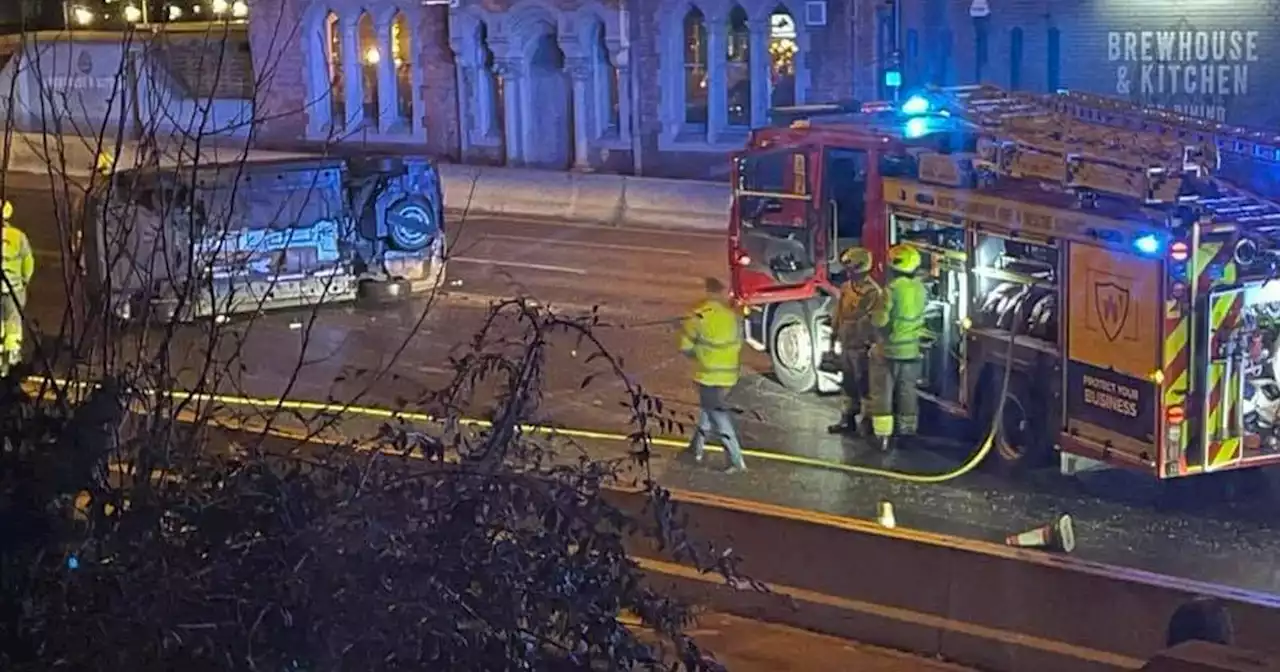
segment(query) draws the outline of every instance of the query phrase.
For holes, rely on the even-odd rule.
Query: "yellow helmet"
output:
[[[889,250],[888,257],[888,264],[889,268],[897,272],[905,274],[914,273],[921,265],[922,261],[920,253],[916,248],[906,245],[899,244],[893,247]]]
[[[841,253],[839,258],[840,262],[847,270],[857,273],[866,273],[870,271],[873,263],[873,258],[869,251],[861,247],[854,246],[847,248]]]
[[[14,209],[12,204],[9,200],[4,200],[0,209],[0,217],[3,221],[7,221],[11,219],[14,213]]]
[[[108,174],[112,171],[114,162],[112,156],[107,152],[103,151],[98,153],[96,164],[96,169],[103,174]]]

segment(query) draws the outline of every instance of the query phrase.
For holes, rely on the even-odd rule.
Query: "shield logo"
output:
[[[93,60],[88,50],[81,50],[77,59],[77,70],[83,75],[88,75],[92,72],[93,66]]]
[[[1127,321],[1130,299],[1129,289],[1108,281],[1095,284],[1094,289],[1095,308],[1102,331],[1110,341],[1115,341],[1121,334]]]

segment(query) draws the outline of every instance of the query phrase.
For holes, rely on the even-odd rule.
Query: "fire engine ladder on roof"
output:
[[[981,85],[940,89],[955,113],[981,129],[976,165],[998,174],[1056,182],[1071,190],[1132,198],[1150,204],[1184,201],[1184,181],[1211,177],[1220,169],[1222,156],[1245,160],[1251,166],[1280,164],[1280,135],[1229,126],[1094,95],[1066,92],[1046,95],[1008,92],[993,86]]]

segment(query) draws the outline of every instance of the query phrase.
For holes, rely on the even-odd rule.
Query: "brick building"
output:
[[[1280,85],[1274,64],[1280,56],[1280,0],[988,0],[978,3],[967,0],[904,0],[903,39],[906,83],[960,84],[984,81],[1020,89],[1046,91],[1064,88],[1083,90],[1169,107],[1190,114],[1249,125],[1280,126]],[[989,16],[973,17],[970,11],[975,4],[989,8]]]
[[[258,136],[266,145],[329,142],[424,148],[431,153],[468,162],[678,176],[725,175],[725,153],[742,146],[750,127],[766,124],[770,105],[828,101],[873,93],[872,40],[861,40],[852,3],[818,0],[461,0],[456,7],[423,4],[418,0],[383,0],[375,5],[352,0],[256,0],[250,22],[252,53],[259,83],[258,116],[265,119]]]

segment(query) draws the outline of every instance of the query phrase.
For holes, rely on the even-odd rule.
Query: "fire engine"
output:
[[[896,104],[810,106],[783,110],[781,124],[754,132],[746,150],[734,157],[729,255],[733,291],[747,313],[747,341],[770,354],[778,380],[795,392],[834,391],[840,381],[818,365],[828,345],[831,312],[843,274],[837,256],[847,245],[863,245],[882,263],[889,245],[909,244],[921,251],[931,300],[927,316],[931,336],[919,392],[924,400],[949,414],[989,423],[1004,404],[993,455],[1007,467],[1026,468],[1058,462],[1064,473],[1118,465],[1167,478],[1280,463],[1280,215],[1273,172],[1280,164],[1280,137],[1080,93],[1026,94],[974,86],[931,90]]]

